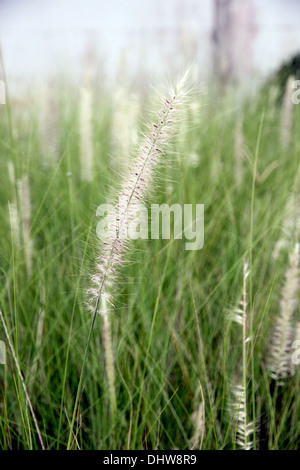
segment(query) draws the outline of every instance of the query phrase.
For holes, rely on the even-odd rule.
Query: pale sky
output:
[[[75,76],[79,74],[82,67],[82,62],[89,44],[93,44],[105,70],[110,71],[115,69],[121,52],[126,51],[129,66],[131,70],[138,69],[142,60],[144,69],[163,68],[169,60],[176,60],[180,54],[178,47],[178,30],[184,28],[189,42],[197,42],[198,51],[194,59],[199,62],[203,71],[207,70],[210,58],[210,36],[212,25],[213,0],[143,0],[0,0],[0,41],[6,72],[8,79],[27,77],[43,77],[63,71]],[[263,75],[278,66],[281,60],[300,50],[300,0],[251,0],[256,11],[255,22],[257,29],[253,50],[253,67]]]

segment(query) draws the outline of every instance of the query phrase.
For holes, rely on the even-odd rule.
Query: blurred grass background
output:
[[[212,86],[195,94],[179,118],[180,127],[171,144],[166,166],[161,171],[158,185],[148,203],[205,204],[205,243],[201,251],[185,251],[185,240],[136,240],[129,262],[123,269],[112,320],[116,375],[117,417],[113,427],[110,416],[101,331],[101,316],[97,318],[84,376],[84,388],[75,425],[72,449],[185,449],[200,446],[197,441],[190,444],[196,428],[192,413],[202,405],[196,390],[202,385],[205,413],[202,449],[231,449],[237,446],[232,428],[233,412],[230,406],[233,386],[241,377],[241,338],[239,326],[229,322],[229,315],[242,299],[242,261],[251,259],[248,311],[253,313],[253,355],[249,349],[248,378],[248,400],[249,420],[254,419],[256,431],[254,448],[299,449],[299,371],[282,387],[275,387],[266,368],[272,327],[279,312],[279,303],[289,254],[296,241],[296,229],[284,234],[287,203],[291,196],[299,197],[299,128],[300,106],[291,106],[292,119],[288,142],[281,142],[283,105],[277,98],[279,90],[270,86],[250,98],[238,101],[234,90],[220,90]],[[0,111],[0,201],[0,303],[46,446],[49,450],[66,448],[83,355],[91,319],[85,307],[86,290],[98,250],[96,207],[108,200],[128,159],[127,152],[133,149],[153,106],[152,96],[124,90],[123,102],[117,101],[116,91],[87,85],[91,94],[91,144],[94,163],[91,182],[82,180],[81,147],[81,91],[58,85],[51,87],[50,95],[41,94],[24,102],[8,102]],[[15,366],[7,350],[7,365],[0,365],[0,445],[2,449],[36,449],[39,445]],[[8,201],[15,202],[22,217],[17,183],[28,174],[31,209],[30,232],[33,241],[32,272],[26,270],[24,239],[19,246],[12,235]],[[275,260],[273,254],[276,243],[284,236],[288,241]],[[124,150],[124,142],[133,127],[137,132]],[[9,177],[8,164],[14,169],[15,182]],[[5,340],[1,325],[0,339]],[[133,111],[135,99],[139,110]]]

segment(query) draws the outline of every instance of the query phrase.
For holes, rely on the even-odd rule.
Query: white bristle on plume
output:
[[[268,365],[272,378],[278,381],[279,385],[284,385],[286,379],[294,374],[294,366],[292,362],[292,345],[294,337],[293,316],[297,306],[297,299],[299,288],[299,263],[300,259],[299,250],[299,243],[296,243],[294,251],[290,254],[289,261],[289,266],[286,272],[284,285],[282,291],[282,295],[280,303],[280,310],[271,340]]]

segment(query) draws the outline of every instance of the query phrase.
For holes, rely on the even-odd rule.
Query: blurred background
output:
[[[242,403],[244,449],[251,447],[247,437],[253,432],[254,449],[300,449],[300,371],[291,360],[292,342],[300,339],[299,283],[300,209],[300,138],[300,105],[291,99],[300,76],[300,0],[0,0],[0,305],[47,449],[64,449],[232,449],[241,445],[236,412]],[[114,294],[110,327],[103,327],[104,313],[97,318],[93,335],[89,336],[91,321],[86,306],[95,279],[108,263],[98,244],[96,207],[116,199],[122,179],[136,184],[154,163],[150,152],[145,159],[139,150],[147,134],[154,144],[165,143],[165,152],[151,186],[150,204],[205,204],[205,240],[203,250],[185,250],[185,239],[157,240],[135,240],[114,287],[107,286]],[[0,369],[0,448],[16,449],[40,448],[24,396],[7,348],[7,367]],[[173,120],[160,124],[168,104],[163,86],[192,63],[186,100],[175,104],[175,130],[163,131]],[[81,369],[84,387],[77,413],[75,403]],[[113,402],[113,388],[110,362],[115,364],[117,407]],[[113,344],[115,360],[105,361],[106,344]],[[134,175],[133,164],[136,155],[142,171]],[[246,260],[252,271],[246,285]],[[0,320],[0,341],[6,339]],[[87,338],[91,338],[90,349],[85,357]],[[87,357],[85,370],[81,363]]]
[[[33,82],[59,76],[76,81],[82,78],[83,71],[87,69],[99,79],[109,81],[125,73],[142,81],[143,77],[157,78],[160,74],[171,76],[192,62],[196,64],[200,81],[206,81],[213,77],[225,82],[242,83],[246,85],[257,83],[300,49],[300,0],[183,0],[112,0],[108,2],[103,0],[0,0],[0,42],[7,80],[11,90],[17,88],[24,80]]]

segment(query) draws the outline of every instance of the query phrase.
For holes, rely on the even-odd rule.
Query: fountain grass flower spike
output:
[[[112,303],[113,294],[116,277],[128,248],[128,240],[122,235],[129,232],[130,226],[137,214],[140,205],[153,187],[153,178],[155,174],[156,168],[161,161],[170,141],[170,137],[176,126],[179,105],[183,103],[185,96],[185,85],[188,71],[180,81],[176,88],[170,91],[169,97],[164,99],[162,108],[158,113],[158,119],[149,129],[148,133],[143,142],[128,174],[124,177],[115,205],[116,211],[119,215],[116,224],[109,224],[110,229],[107,237],[104,242],[96,264],[96,272],[91,278],[93,286],[88,292],[90,296],[89,307],[93,312],[101,311],[100,298],[105,296],[108,303]]]
[[[185,75],[174,90],[171,90],[169,98],[164,98],[162,107],[158,114],[158,119],[152,125],[140,148],[132,166],[132,170],[124,177],[115,206],[119,215],[115,221],[110,220],[108,233],[97,260],[96,273],[91,278],[93,286],[88,292],[90,296],[89,307],[93,314],[93,324],[98,311],[101,313],[103,321],[103,339],[110,404],[111,417],[114,422],[116,406],[114,360],[108,304],[113,305],[114,287],[117,279],[117,275],[129,246],[126,236],[139,210],[140,205],[154,185],[153,179],[156,168],[162,159],[163,153],[167,148],[176,124],[176,115],[179,105],[183,101],[184,91]]]
[[[250,272],[248,262],[244,261],[243,268],[243,290],[242,299],[239,306],[232,315],[232,319],[242,327],[242,361],[243,375],[241,383],[233,386],[234,404],[233,402],[234,422],[234,439],[239,448],[245,450],[250,450],[253,444],[250,437],[253,433],[253,422],[248,421],[247,396],[247,344],[250,339],[247,335],[247,307],[248,303],[247,294],[247,282]]]
[[[111,419],[114,423],[116,408],[114,361],[113,347],[111,337],[109,305],[113,305],[114,290],[117,280],[117,275],[122,265],[129,247],[129,241],[123,235],[124,231],[128,232],[142,202],[144,202],[150,190],[154,188],[154,178],[157,168],[163,161],[163,157],[170,144],[170,139],[176,128],[180,107],[184,105],[187,94],[186,84],[189,73],[189,69],[181,78],[175,89],[171,88],[168,97],[164,98],[162,106],[158,112],[158,116],[149,128],[128,173],[123,177],[119,193],[115,197],[115,208],[119,214],[115,224],[109,224],[109,230],[106,238],[103,242],[96,262],[95,271],[91,277],[92,286],[88,291],[89,299],[87,303],[92,315],[91,325],[85,349],[69,435],[68,448],[71,446],[73,429],[83,382],[83,373],[85,366],[90,342],[97,315],[101,314],[103,321],[103,340],[110,405]]]

